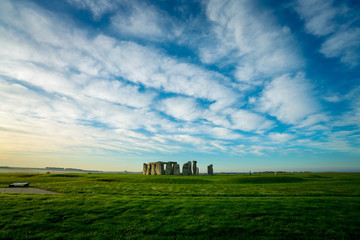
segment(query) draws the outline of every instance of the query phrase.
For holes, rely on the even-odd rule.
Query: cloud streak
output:
[[[320,110],[319,104],[314,96],[314,92],[310,83],[306,80],[302,74],[299,74],[294,77],[288,75],[284,75],[274,79],[266,85],[259,100],[258,107],[261,112],[266,112],[275,117],[280,121],[289,124],[295,124],[301,121],[306,117]]]
[[[202,60],[206,63],[221,61],[227,56],[231,56],[233,63],[236,67],[234,74],[235,78],[241,82],[249,82],[254,84],[258,84],[262,82],[261,78],[273,76],[284,71],[292,71],[298,69],[302,66],[303,62],[302,58],[297,49],[296,42],[293,37],[290,30],[287,26],[282,26],[276,22],[275,18],[267,10],[259,8],[254,1],[224,1],[210,0],[207,6],[207,16],[214,24],[213,32],[215,36],[220,42],[213,48],[200,48],[201,52]]]
[[[295,8],[299,15],[304,21],[306,30],[311,34],[317,37],[324,37],[324,40],[319,50],[326,58],[339,58],[341,62],[342,62],[350,67],[358,66],[360,62],[360,29],[357,24],[360,20],[356,7],[353,9],[345,3],[337,4],[335,6],[335,2],[322,0],[320,1],[307,0],[303,1],[297,1],[297,5]]]

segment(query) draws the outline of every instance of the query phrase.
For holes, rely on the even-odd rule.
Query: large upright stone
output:
[[[164,163],[162,161],[161,166],[161,175],[165,175]]]
[[[207,168],[207,174],[209,175],[213,175],[213,166],[211,163]]]
[[[192,161],[193,165],[192,166],[192,171],[193,175],[198,175],[196,173],[197,165],[196,167],[197,161]]]
[[[183,165],[183,175],[192,175],[191,166],[191,161],[189,161]]]
[[[196,167],[196,175],[199,175],[199,167]]]
[[[156,162],[156,175],[164,175],[165,173],[164,166],[162,162]]]
[[[151,164],[150,163],[148,164],[147,165],[146,175],[151,175]]]
[[[169,161],[168,163],[166,163],[165,171],[165,175],[172,175],[173,173],[172,169],[172,165]]]
[[[148,164],[144,163],[143,166],[143,175],[146,175]]]
[[[155,163],[150,163],[151,165],[151,175],[156,175],[156,174],[155,165],[156,167]]]
[[[180,165],[176,163],[175,162],[174,167],[173,174],[176,175],[180,175]]]

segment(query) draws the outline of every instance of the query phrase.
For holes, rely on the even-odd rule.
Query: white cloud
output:
[[[252,147],[248,147],[247,151],[250,153],[255,154],[261,156],[267,155],[264,152],[274,151],[276,149],[275,147],[263,146],[250,146]]]
[[[287,142],[295,138],[296,136],[292,135],[294,134],[282,133],[270,133],[269,136],[271,140],[278,142]]]
[[[167,37],[167,31],[164,31],[165,26],[170,20],[164,13],[162,14],[156,9],[151,6],[147,6],[143,4],[135,5],[134,3],[130,8],[130,12],[121,12],[112,17],[111,20],[113,26],[117,31],[123,35],[128,35],[136,37],[146,38],[150,40],[154,40]]]
[[[203,110],[197,104],[195,99],[191,98],[179,97],[175,97],[171,98],[168,98],[161,101],[159,109],[168,115],[180,120],[191,121],[193,121],[199,118],[203,114],[201,114]]]
[[[205,140],[201,138],[188,135],[182,134],[174,134],[176,135],[172,135],[162,136],[164,137],[170,140],[171,140],[184,143],[187,144],[204,145],[206,144],[206,142]]]
[[[342,99],[335,95],[331,95],[333,96],[327,96],[323,97],[323,99],[329,102],[334,103],[340,102]]]
[[[143,1],[137,1],[135,0],[131,1],[119,0],[115,1],[107,0],[67,0],[68,3],[80,9],[90,10],[95,20],[100,20],[105,15],[109,16],[112,30],[120,37],[128,36],[138,38],[154,41],[161,41],[178,38],[185,29],[183,25],[179,23],[176,19],[170,16],[166,12],[159,9],[150,4]]]
[[[167,99],[163,101],[164,112],[178,119],[192,121],[201,117],[204,112],[197,103],[198,100],[209,103],[209,111],[215,116],[223,117],[221,111],[239,100],[239,94],[232,89],[227,78],[219,74],[171,57],[154,48],[142,46],[133,42],[122,41],[100,34],[89,37],[89,33],[73,27],[57,15],[43,10],[35,5],[19,5],[15,2],[5,2],[0,19],[7,24],[0,27],[0,43],[8,47],[0,49],[0,73],[11,83],[14,79],[20,83],[16,88],[24,89],[26,93],[14,92],[6,96],[2,106],[8,121],[12,123],[12,128],[2,122],[2,128],[25,132],[30,129],[41,129],[38,133],[48,137],[55,136],[68,144],[58,144],[59,148],[65,148],[71,144],[74,148],[83,146],[124,151],[138,150],[177,151],[182,149],[160,136],[165,132],[176,134],[182,137],[171,138],[176,142],[197,143],[205,149],[215,149],[204,138],[191,136],[199,131],[186,132],[190,127],[170,120],[151,109],[162,97],[157,94],[163,92],[184,96]],[[213,131],[210,125],[208,133],[200,130],[200,134],[208,134],[223,139],[235,139],[237,135],[220,128]],[[27,97],[17,101],[27,103],[22,105],[18,104],[15,110],[11,107],[18,95]],[[68,126],[67,130],[58,135],[58,130]],[[23,114],[22,122],[13,120],[13,116],[20,119]],[[29,86],[34,90],[29,90],[24,86]],[[19,141],[13,138],[12,143]],[[21,142],[25,145],[25,140]]]
[[[240,142],[258,143],[262,139],[280,142],[291,140],[294,136],[289,133],[262,134],[276,124],[258,111],[269,114],[286,123],[296,124],[290,131],[304,130],[309,131],[324,130],[324,124],[329,122],[325,114],[318,114],[319,107],[310,83],[300,75],[293,77],[286,75],[276,78],[267,84],[260,96],[247,97],[250,106],[246,105],[243,93],[249,85],[263,83],[263,77],[269,77],[301,66],[301,58],[290,49],[295,46],[289,29],[278,25],[267,11],[262,15],[250,1],[244,2],[229,1],[223,4],[210,1],[208,13],[215,27],[209,36],[216,36],[217,47],[208,52],[204,50],[203,55],[209,54],[207,63],[226,59],[225,64],[233,64],[237,68],[234,73],[240,82],[233,83],[230,78],[184,59],[171,56],[158,48],[160,42],[143,45],[130,41],[122,41],[104,34],[113,29],[107,29],[100,33],[92,29],[82,30],[60,13],[52,13],[28,2],[2,1],[0,11],[0,45],[5,47],[0,48],[0,125],[1,151],[12,144],[12,151],[18,148],[28,151],[70,151],[83,149],[112,150],[139,154],[144,151],[176,152],[189,150],[210,151],[227,151]],[[177,25],[156,9],[134,8],[127,19],[119,15],[112,19],[122,21],[119,26],[122,36],[135,35],[141,38],[173,38],[182,28],[169,31],[168,27]],[[97,20],[117,7],[118,2],[85,0],[71,2],[83,9],[89,9]],[[354,105],[339,121],[346,119],[342,124],[359,124],[359,108]],[[241,148],[238,152],[260,154],[273,149],[258,146]],[[226,58],[229,53],[233,54],[235,61]],[[337,101],[331,97],[327,101]],[[256,109],[246,109],[257,105]]]
[[[82,113],[78,106],[76,106],[72,100],[56,96],[51,97],[37,93],[19,84],[13,83],[8,83],[1,78],[0,79],[0,89],[1,95],[0,99],[2,103],[0,108],[3,114],[16,115],[22,115],[36,119],[53,119],[54,121],[72,124],[78,119],[82,117]],[[6,125],[10,127],[12,123],[10,120]],[[25,129],[21,129],[21,131],[28,131]]]
[[[340,116],[333,117],[335,118],[335,120],[332,124],[335,126],[339,127],[348,126],[356,126],[360,127],[360,89],[359,87],[354,89],[344,96],[344,101],[347,101],[349,105],[348,110],[343,112]]]
[[[337,26],[334,20],[338,12],[332,6],[333,1],[323,0],[302,0],[297,2],[296,10],[305,21],[305,27],[308,32],[318,36],[322,36],[327,35],[335,31]]]
[[[264,9],[259,9],[257,4],[253,1],[240,1],[232,0],[226,1],[210,0],[207,6],[207,15],[209,19],[214,25],[214,35],[220,41],[213,46],[200,49],[202,60],[206,63],[210,63],[216,61],[226,61],[228,55],[232,57],[233,63],[238,65],[234,75],[239,81],[250,82],[253,84],[258,84],[262,82],[261,78],[271,76],[278,73],[295,70],[302,66],[302,59],[299,54],[297,49],[296,42],[292,36],[289,28],[280,26],[270,12]]]
[[[213,111],[209,110],[211,111],[205,111],[204,116],[206,120],[217,126],[221,126],[223,127],[228,128],[232,125],[231,124],[229,117],[229,114],[225,112],[228,110],[226,110],[223,112],[217,112]]]
[[[353,29],[341,30],[330,36],[322,45],[319,51],[324,54],[326,57],[330,58],[335,57],[339,57],[341,62],[345,63],[352,67],[358,65],[360,62],[360,28],[355,28]]]
[[[236,133],[233,131],[229,129],[221,127],[213,127],[208,129],[208,133],[209,133],[214,137],[218,139],[231,140],[239,139],[245,137],[240,134]]]
[[[158,125],[160,129],[173,128],[170,123],[154,113],[143,110],[132,110],[123,106],[118,106],[95,99],[84,98],[76,101],[62,97],[39,93],[19,84],[9,83],[0,78],[0,99],[1,103],[0,108],[1,115],[0,122],[1,140],[2,144],[1,148],[4,152],[20,150],[28,153],[37,151],[62,152],[75,151],[75,149],[91,148],[96,149],[104,149],[128,152],[139,151],[179,151],[178,147],[152,141],[151,135],[137,132],[140,129],[147,133],[144,129],[151,131],[153,127]]]
[[[321,109],[315,97],[312,85],[306,80],[302,74],[299,74],[294,77],[290,77],[288,74],[274,79],[266,85],[258,102],[258,109],[263,112],[266,112],[275,117],[282,122],[290,124],[296,124],[311,114],[315,113]]]
[[[296,124],[295,128],[306,128],[311,127],[322,122],[322,123],[326,123],[329,122],[330,118],[330,117],[323,113],[316,113],[318,114],[313,114],[309,116],[297,125]]]
[[[118,1],[108,0],[67,0],[67,2],[81,9],[83,9],[90,10],[95,20],[100,20],[103,15],[116,9],[117,9],[117,5],[123,1],[116,0]]]
[[[0,74],[22,81],[29,83],[33,85],[41,88],[50,93],[59,93],[70,96],[76,96],[79,90],[79,86],[75,82],[69,81],[69,80],[64,73],[56,71],[49,71],[35,64],[23,61],[20,59],[16,59],[19,61],[9,61],[5,59],[0,57]]]
[[[85,86],[84,91],[84,95],[94,97],[105,100],[110,102],[122,104],[132,107],[146,107],[150,105],[155,97],[155,93],[140,93],[138,86],[131,85],[127,85],[123,82],[117,81],[96,80],[89,83],[89,85]]]
[[[346,138],[338,137],[333,137],[331,136],[321,141],[319,140],[315,141],[310,139],[299,140],[297,141],[300,145],[315,149],[321,149],[329,151],[346,152],[351,152],[356,153],[354,152],[359,152],[358,142],[357,142],[355,147],[353,143],[352,144],[348,136]],[[350,139],[353,140],[357,141],[358,137],[357,137]]]
[[[273,122],[269,120],[268,120],[264,117],[255,113],[250,112],[246,110],[238,110],[231,114],[231,119],[233,124],[232,127],[234,129],[238,129],[244,131],[250,132],[251,131],[256,131],[267,130],[273,127]]]
[[[165,55],[154,49],[146,47],[130,42],[120,42],[110,50],[103,54],[107,56],[107,64],[111,65],[110,69],[114,68],[113,73],[135,83],[140,83],[148,87],[162,90],[166,92],[180,94],[211,101],[215,101],[214,108],[222,108],[230,105],[238,98],[237,93],[222,83],[226,83],[226,78],[217,73],[208,71],[194,65],[178,61],[178,60]]]
[[[76,97],[82,88],[96,84],[97,78],[121,78],[137,84],[141,84],[148,88],[152,88],[165,92],[181,94],[214,102],[212,109],[223,108],[237,100],[238,96],[231,88],[226,86],[226,78],[217,73],[206,70],[194,65],[182,62],[168,56],[156,49],[142,46],[132,42],[119,41],[101,34],[96,36],[92,39],[87,38],[86,33],[76,30],[69,30],[65,23],[59,20],[58,16],[49,14],[36,7],[27,9],[20,7],[16,8],[10,5],[2,17],[8,24],[8,29],[3,29],[0,42],[8,47],[2,50],[0,72],[4,75],[28,82],[50,92],[58,92],[69,96]],[[30,34],[28,28],[54,37],[48,40],[39,38],[37,34]],[[46,19],[38,22],[29,19],[33,18],[31,12],[35,12],[39,19]],[[137,102],[143,102],[143,94],[138,94],[140,98]],[[27,22],[27,28],[22,28],[22,22]],[[26,38],[15,37],[27,34]],[[115,98],[112,94],[106,98]],[[26,51],[18,51],[22,48]],[[10,19],[17,19],[15,22]],[[46,25],[43,29],[42,24]]]
[[[340,58],[340,61],[351,67],[357,66],[360,62],[360,29],[356,24],[360,19],[357,10],[346,6],[346,2],[342,2],[335,5],[333,1],[319,0],[298,0],[295,8],[305,23],[305,27],[308,32],[318,37],[325,37],[319,51],[325,56],[329,58]]]

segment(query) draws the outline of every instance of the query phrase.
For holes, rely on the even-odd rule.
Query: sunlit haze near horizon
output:
[[[59,167],[101,170],[116,170],[141,171],[143,162],[162,161],[176,161],[181,164],[195,159],[203,173],[207,165],[214,164],[214,172],[279,171],[360,171],[360,2],[350,0],[340,1],[316,0],[281,1],[251,0],[137,1],[117,0],[68,0],[58,1],[36,0],[0,0],[0,166],[25,167]]]

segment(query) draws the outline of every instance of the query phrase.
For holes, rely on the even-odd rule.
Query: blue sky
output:
[[[275,170],[298,171],[360,171],[360,4],[355,1],[300,0],[296,1],[217,0],[171,1],[80,0],[48,1],[14,1],[2,0],[0,7],[0,165],[11,166],[44,167],[49,166],[74,167],[88,169],[141,171],[143,162],[156,161],[177,161],[182,164],[190,160],[198,160],[201,172],[212,162],[215,171],[250,171]]]

